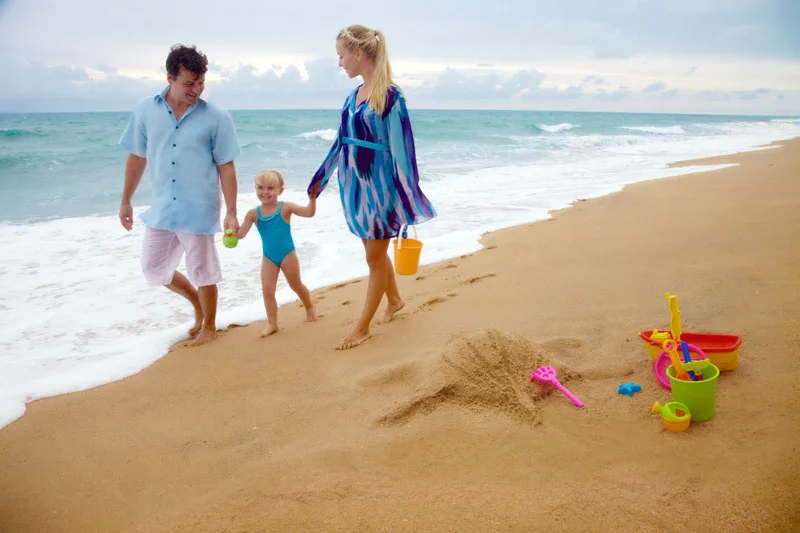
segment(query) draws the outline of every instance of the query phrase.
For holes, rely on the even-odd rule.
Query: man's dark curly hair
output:
[[[178,44],[173,46],[166,60],[166,69],[168,74],[174,78],[178,76],[181,67],[191,72],[197,76],[200,76],[206,73],[208,69],[208,60],[206,56],[193,45],[189,46]]]

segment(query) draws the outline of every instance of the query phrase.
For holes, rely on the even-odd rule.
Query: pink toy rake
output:
[[[557,378],[555,369],[551,366],[544,366],[538,368],[531,374],[530,379],[535,380],[541,383],[551,384],[559,390],[579,408],[583,407],[585,405],[579,399],[562,385]]]

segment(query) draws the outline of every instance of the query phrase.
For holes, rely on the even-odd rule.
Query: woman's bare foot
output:
[[[402,300],[393,305],[391,304],[388,305],[385,312],[383,316],[377,323],[380,324],[386,323],[392,320],[393,316],[398,312],[403,309],[406,303]]]
[[[195,312],[195,322],[194,326],[190,328],[189,333],[189,337],[195,337],[200,331],[202,327],[204,317],[201,309],[196,307]]]
[[[346,350],[358,346],[371,337],[371,334],[368,329],[364,331],[360,329],[357,329],[351,333],[351,334],[344,338],[336,348],[336,350]]]
[[[311,306],[307,308],[306,309],[306,313],[307,315],[306,322],[313,322],[317,321],[317,318],[315,306]]]
[[[204,328],[202,328],[197,336],[190,344],[192,346],[198,346],[213,341],[216,337],[216,331]]]
[[[268,325],[267,328],[262,331],[260,335],[262,338],[267,337],[273,334],[278,332],[279,329],[277,325]]]

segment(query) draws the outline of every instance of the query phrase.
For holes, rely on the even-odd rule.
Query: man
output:
[[[222,279],[220,262],[214,242],[215,233],[220,232],[220,187],[226,204],[224,226],[236,233],[239,227],[236,210],[237,182],[234,160],[240,153],[235,125],[227,112],[199,98],[203,91],[208,60],[195,46],[175,45],[166,60],[168,86],[159,94],[142,100],[136,107],[119,141],[130,153],[126,163],[124,186],[119,214],[121,224],[129,232],[133,226],[133,210],[131,201],[149,161],[153,205],[140,217],[146,227],[141,262],[146,281],[151,285],[162,285],[188,299],[194,307],[196,322],[190,333],[196,345],[207,343],[216,337],[217,283]],[[188,278],[176,270],[185,251]]]

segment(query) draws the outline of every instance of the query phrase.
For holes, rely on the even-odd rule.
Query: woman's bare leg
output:
[[[352,348],[359,345],[371,337],[370,324],[387,289],[388,281],[387,267],[389,266],[387,252],[389,239],[378,240],[370,239],[363,239],[364,243],[367,263],[370,271],[366,298],[362,312],[354,330],[342,340],[336,349],[341,350]]]

